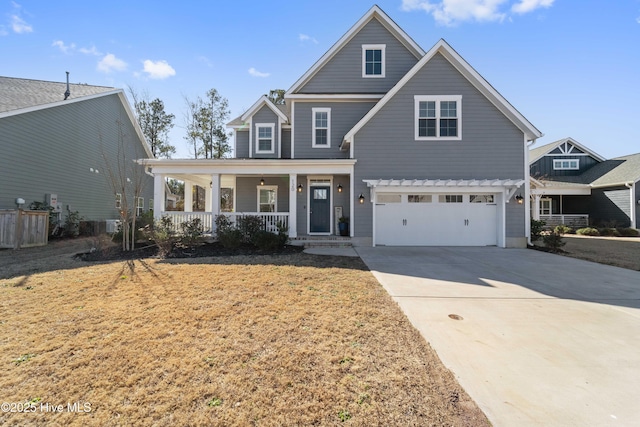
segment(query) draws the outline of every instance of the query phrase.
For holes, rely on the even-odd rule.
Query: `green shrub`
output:
[[[151,225],[148,225],[143,229],[143,233],[149,240],[154,242],[158,247],[158,255],[163,258],[169,255],[171,252],[178,239],[174,231],[173,222],[169,216],[163,216],[162,218]]]
[[[217,215],[215,218],[216,233],[216,237],[219,241],[221,239],[221,235],[233,229],[234,227],[230,219],[225,215]]]
[[[78,237],[80,233],[80,223],[83,218],[80,216],[78,211],[69,211],[65,220],[64,227],[64,235],[71,237]]]
[[[601,236],[620,237],[620,233],[617,229],[613,228],[601,228],[598,230]]]
[[[618,233],[622,236],[627,237],[636,237],[640,234],[638,230],[633,228],[617,228]]]
[[[573,232],[573,229],[570,227],[563,224],[562,224],[555,227],[554,230],[556,233],[561,235],[565,234],[569,234]]]
[[[546,225],[545,221],[539,220],[531,219],[530,224],[531,222],[531,241],[534,242],[540,240],[542,231],[544,226]]]
[[[273,250],[281,248],[285,245],[287,238],[286,234],[278,233],[278,234],[263,230],[259,230],[253,237],[253,240],[256,247],[264,251]]]
[[[556,252],[560,251],[560,248],[564,246],[567,242],[563,241],[562,234],[558,233],[554,230],[548,234],[542,235],[542,239],[546,247],[550,249],[552,252]]]
[[[242,242],[247,243],[255,244],[254,238],[257,236],[258,232],[264,229],[264,222],[259,216],[247,215],[245,216],[237,217],[237,223],[236,228],[241,231],[242,237]]]
[[[233,228],[225,231],[219,231],[217,235],[218,240],[223,247],[229,249],[235,249],[241,246],[242,242],[242,233],[237,229]]]
[[[598,236],[600,235],[599,231],[595,228],[591,227],[585,227],[587,228],[583,228],[576,230],[576,234],[580,235],[589,236]]]
[[[180,225],[182,232],[178,240],[179,245],[185,248],[192,248],[199,244],[202,240],[203,232],[203,227],[202,222],[200,218],[193,218],[192,220],[183,222]]]

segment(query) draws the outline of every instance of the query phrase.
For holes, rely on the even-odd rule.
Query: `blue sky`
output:
[[[134,89],[164,100],[167,111],[176,115],[176,126],[170,136],[178,151],[177,157],[189,157],[184,135],[184,96],[194,98],[215,87],[229,101],[233,118],[248,108],[262,95],[275,88],[287,89],[374,4],[363,0],[290,1],[189,1],[111,0],[107,2],[80,1],[0,0],[0,75],[43,80],[64,81],[66,71],[70,71],[72,82]],[[376,3],[426,51],[442,37],[545,135],[536,146],[570,136],[607,158],[640,152],[640,0],[380,0]]]

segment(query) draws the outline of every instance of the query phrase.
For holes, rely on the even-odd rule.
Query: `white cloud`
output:
[[[12,15],[11,18],[11,26],[14,32],[19,34],[28,33],[32,32],[33,30],[32,26],[23,20],[20,16],[16,15]]]
[[[75,48],[75,44],[73,43],[69,44],[71,45],[66,45],[62,40],[55,40],[52,44],[53,47],[58,47],[63,53],[67,54],[74,50]]]
[[[248,72],[251,76],[264,78],[270,76],[270,73],[267,73],[261,72],[252,67],[248,70]]]
[[[508,17],[508,6],[512,0],[402,0],[402,9],[408,11],[421,10],[432,15],[437,23],[450,26],[466,21],[489,22],[501,22]],[[512,12],[521,14],[528,13],[542,7],[548,8],[553,4],[554,0],[518,0],[511,8]]]
[[[167,61],[163,60],[157,61],[146,60],[143,62],[144,66],[143,72],[147,73],[151,79],[164,79],[175,75],[176,73],[175,69],[168,64]]]
[[[310,41],[314,43],[314,44],[318,44],[318,43],[317,39],[305,34],[299,34],[299,39],[301,42]]]
[[[107,73],[114,71],[124,71],[127,67],[127,63],[110,53],[108,53],[98,62],[97,69],[102,72]]]
[[[100,53],[95,46],[91,46],[91,48],[82,48],[78,49],[80,53],[82,53],[88,55],[100,56],[101,55],[101,51]]]
[[[513,5],[511,10],[516,13],[522,14],[531,12],[541,7],[546,8],[552,6],[554,0],[520,0],[520,2]]]

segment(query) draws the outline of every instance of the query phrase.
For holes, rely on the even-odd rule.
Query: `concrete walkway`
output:
[[[524,249],[476,248],[441,248],[357,247],[357,251],[376,277],[399,305],[495,426],[640,426],[640,272]]]

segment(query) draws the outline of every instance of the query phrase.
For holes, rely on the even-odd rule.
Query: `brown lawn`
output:
[[[25,425],[166,426],[197,425],[226,426],[323,425],[392,426],[488,426],[487,420],[359,259],[326,257],[299,254],[284,256],[236,257],[167,261],[153,259],[89,264],[59,254],[48,268],[40,263],[34,266],[25,261],[26,270],[20,273],[6,263],[0,284],[0,401],[17,403],[10,409],[19,409],[30,400],[34,413],[0,413],[0,424],[11,426]],[[69,412],[66,404],[78,402],[85,413]],[[63,405],[63,413],[52,413],[53,405]],[[12,256],[4,251],[0,259]]]
[[[568,235],[564,235],[564,239],[567,244],[562,248],[565,252],[565,255],[581,259],[620,267],[640,271],[640,238],[612,238],[588,237]]]

